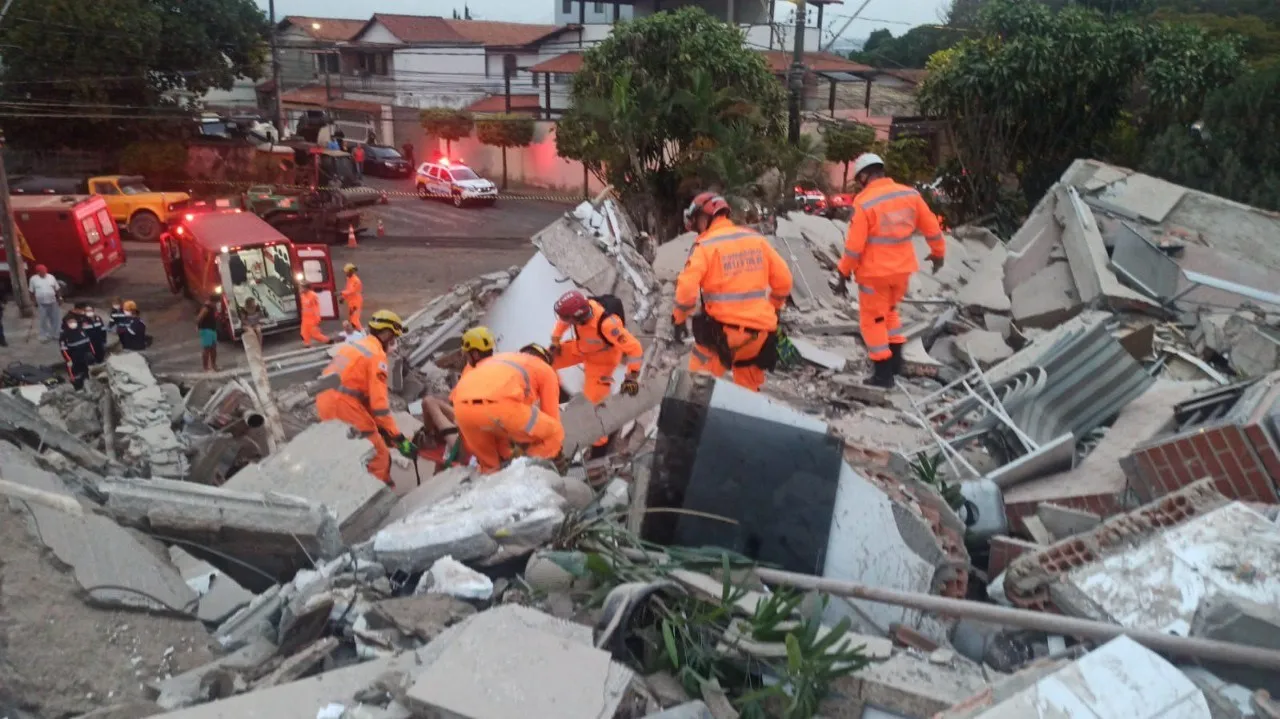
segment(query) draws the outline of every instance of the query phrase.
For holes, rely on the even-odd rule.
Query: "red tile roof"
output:
[[[371,113],[380,118],[382,110],[382,105],[372,102],[346,99],[342,97],[340,92],[334,91],[332,100],[328,98],[328,93],[324,87],[308,86],[287,91],[281,94],[281,103],[288,104],[322,107],[360,111]]]
[[[886,69],[879,72],[899,79],[909,83],[918,85],[922,83],[929,73],[924,69]]]
[[[488,47],[522,47],[535,44],[551,36],[577,26],[560,26],[473,20],[457,20],[434,16],[421,16],[375,13],[369,22],[378,22],[404,43],[425,43],[478,44]]]
[[[443,18],[436,16],[421,16],[375,13],[368,23],[379,22],[393,35],[404,43],[432,43],[469,44],[474,42],[457,31]]]
[[[583,54],[578,52],[570,52],[559,55],[537,64],[529,68],[530,72],[545,72],[550,73],[573,74],[579,72],[583,65]]]
[[[281,20],[282,24],[289,24],[303,30],[315,40],[327,42],[342,42],[351,40],[366,25],[367,21],[356,19],[314,17],[290,15]]]
[[[875,73],[874,69],[869,66],[851,61],[841,56],[826,52],[806,52],[804,56],[804,61],[808,71],[815,72]],[[792,52],[779,50],[767,50],[762,52],[771,70],[776,74],[785,74],[790,68],[792,61]]]
[[[493,95],[477,101],[465,108],[467,111],[477,114],[484,114],[505,113],[505,95]],[[511,95],[511,109],[513,114],[520,113],[537,114],[541,108],[539,97],[532,95]]]
[[[521,47],[535,44],[557,33],[576,28],[578,26],[560,26],[473,20],[446,20],[453,30],[468,39],[488,47]]]

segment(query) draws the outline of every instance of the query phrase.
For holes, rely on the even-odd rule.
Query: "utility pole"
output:
[[[21,316],[25,318],[32,316],[34,312],[28,293],[24,259],[17,241],[16,226],[13,219],[8,181],[2,153],[5,144],[2,130],[0,132],[0,230],[3,234],[3,238],[13,295]]]
[[[510,114],[512,110],[511,103],[511,84],[512,76],[516,69],[516,56],[512,54],[507,54],[503,56],[504,76],[504,85],[505,113]]]
[[[800,137],[801,111],[805,76],[804,53],[804,40],[807,16],[806,0],[796,0],[793,49],[793,59],[789,76],[789,117],[788,140],[793,145],[798,145]]]
[[[282,141],[285,135],[286,123],[284,109],[282,103],[281,72],[277,36],[278,32],[274,0],[269,0],[270,44],[272,77],[275,126],[277,130],[277,141]]]

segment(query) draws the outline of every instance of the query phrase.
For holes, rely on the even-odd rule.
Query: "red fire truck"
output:
[[[96,195],[30,196],[17,195],[10,198],[14,219],[21,237],[25,239],[34,260],[30,265],[43,264],[55,276],[72,286],[91,286],[119,269],[125,262],[125,253],[120,241],[119,231],[102,197]],[[0,262],[7,261],[4,249],[0,246]],[[7,275],[7,264],[2,271]]]
[[[211,295],[220,298],[219,335],[225,339],[238,338],[242,325],[240,313],[248,299],[253,298],[262,312],[261,327],[265,333],[285,331],[300,326],[298,283],[305,278],[319,295],[322,318],[337,318],[336,283],[328,246],[295,244],[256,215],[236,209],[215,209],[207,211],[186,213],[171,224],[161,236],[161,252],[170,289],[201,301]]]

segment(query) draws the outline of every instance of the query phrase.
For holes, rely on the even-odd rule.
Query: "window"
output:
[[[381,53],[361,53],[358,57],[358,66],[363,74],[384,76],[388,74],[388,55]]]
[[[103,209],[98,212],[97,215],[98,221],[102,229],[102,233],[106,236],[109,236],[115,232],[115,224],[107,210]]]
[[[317,284],[324,283],[328,281],[327,273],[325,269],[325,265],[321,260],[313,259],[304,259],[301,264],[304,277],[306,281],[312,284]]]
[[[339,55],[335,53],[318,53],[316,56],[316,67],[318,73],[341,73],[340,59]]]
[[[93,193],[101,195],[116,195],[120,194],[119,190],[111,183],[107,182],[98,182],[93,184]]]
[[[481,179],[469,168],[461,167],[457,167],[452,170],[452,181],[460,181]]]
[[[561,10],[562,14],[572,14],[572,0],[562,0]]]
[[[93,216],[81,218],[81,222],[85,232],[88,244],[92,246],[98,244],[101,240],[101,236],[94,220]]]
[[[431,166],[428,171],[428,177],[431,179],[440,179],[441,175],[439,167]]]

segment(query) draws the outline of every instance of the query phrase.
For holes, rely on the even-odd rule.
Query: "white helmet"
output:
[[[870,167],[878,165],[883,167],[885,163],[883,159],[877,155],[872,153],[865,153],[856,158],[853,167],[853,174],[855,178],[862,172]]]

